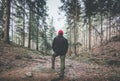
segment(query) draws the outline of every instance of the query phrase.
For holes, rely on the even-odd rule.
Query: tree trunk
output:
[[[75,55],[77,55],[76,50],[76,24],[74,27],[74,51]]]
[[[39,42],[38,44],[39,35],[39,31],[38,33],[39,29],[39,15],[37,18],[37,32],[36,45],[36,50],[38,50]]]
[[[100,34],[101,38],[101,44],[102,46],[103,38],[103,26],[102,28],[103,24],[102,21],[103,23],[102,19],[103,21],[102,16],[102,12],[101,14],[101,36]]]
[[[72,49],[71,51],[72,40],[71,36],[72,34],[71,29],[72,31],[71,26],[70,24],[70,51],[69,49],[70,52],[69,53],[71,57]]]
[[[4,35],[4,42],[9,43],[10,43],[9,36],[9,30],[10,18],[10,12],[11,0],[6,0],[6,18],[5,22]]]
[[[87,44],[87,38],[88,37],[87,33],[88,35],[87,30],[87,22],[86,24],[86,48],[87,50],[87,46],[88,42]]]
[[[45,53],[47,53],[48,52],[47,47],[47,32],[46,34],[47,30],[45,27],[45,33],[44,31],[45,37],[44,39],[45,43]]]
[[[13,19],[14,19],[12,14],[12,21],[11,23],[12,23],[11,27],[13,27],[11,29],[12,33],[12,37],[11,38],[13,42],[14,40],[13,41],[14,36],[13,38],[14,30],[13,32],[14,27],[13,23],[14,25],[14,20]],[[14,12],[13,9],[14,9],[13,6],[13,4],[11,8],[12,12]]]
[[[84,52],[85,50],[85,37],[86,39],[85,31],[83,31],[83,42]]]
[[[109,34],[108,41],[111,37],[111,16],[109,14],[109,28],[108,26],[109,32]]]
[[[76,56],[77,54],[76,46],[77,40],[77,14],[78,16],[77,12],[78,8],[77,10],[77,2],[79,1],[76,0],[76,14],[74,24],[74,52]]]
[[[2,16],[1,15],[2,25],[1,23],[2,29],[2,40],[4,38],[4,34],[3,29],[5,27],[4,23],[5,24],[4,16],[5,10],[5,0],[2,0],[2,2],[1,6],[2,4],[1,9],[1,13],[0,13]]]
[[[90,15],[88,20],[89,20],[88,24],[89,22],[89,50],[91,50],[91,18]]]
[[[23,35],[22,42],[22,46],[25,46],[25,11],[23,14]],[[25,0],[23,4],[24,10],[25,8]]]
[[[29,33],[28,44],[28,48],[31,48],[31,18],[32,14],[31,9],[31,5],[30,3],[30,7],[29,16]]]
[[[108,32],[109,28],[108,22],[107,21],[106,33],[106,42],[109,38],[109,30]],[[107,19],[110,19],[108,17],[108,13],[107,15]]]

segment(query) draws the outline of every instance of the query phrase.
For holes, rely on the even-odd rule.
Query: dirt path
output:
[[[32,80],[37,81],[53,81],[51,80],[55,81],[55,80],[53,79],[58,77],[58,74],[60,70],[60,61],[58,56],[56,59],[56,69],[54,70],[51,69],[51,57],[49,56],[45,56],[47,57],[42,57],[39,59],[26,60],[29,62],[25,62],[23,63],[27,63],[23,68],[22,65],[18,67],[13,68],[7,71],[0,73],[0,81],[17,81],[15,80],[20,81],[34,81]],[[87,81],[89,80],[94,81],[94,79],[96,79],[95,81],[99,81],[101,79],[103,78],[99,78],[103,75],[99,74],[104,71],[105,72],[109,71],[108,70],[107,67],[102,67],[98,65],[92,64],[81,63],[79,62],[68,59],[66,59],[66,65],[65,74],[65,78],[60,81],[80,81],[82,80]],[[59,81],[57,79],[56,81]],[[26,61],[25,59],[24,61]]]
[[[78,60],[77,61],[67,58],[66,57],[66,62],[65,77],[63,78],[59,78],[60,66],[60,61],[59,57],[56,58],[55,69],[56,70],[52,70],[51,67],[51,56],[43,56],[40,54],[39,53],[41,52],[37,52],[33,50],[29,50],[25,48],[20,47],[16,47],[8,45],[1,45],[0,50],[0,81],[119,81],[120,77],[120,68],[115,66],[111,67],[107,65],[102,64],[104,65],[99,64],[99,65],[92,62],[85,62]],[[88,58],[84,58],[85,59],[89,58],[87,57],[89,56],[84,56]],[[78,58],[79,59],[82,57]],[[87,61],[89,61],[88,59]]]

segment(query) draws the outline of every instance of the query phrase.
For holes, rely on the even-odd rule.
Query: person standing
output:
[[[54,39],[52,44],[52,48],[54,52],[54,54],[52,56],[52,67],[50,68],[55,69],[55,58],[58,56],[60,56],[61,65],[60,66],[60,77],[64,77],[65,61],[65,57],[68,50],[68,40],[63,36],[63,32],[64,31],[60,30],[59,29],[58,34]]]

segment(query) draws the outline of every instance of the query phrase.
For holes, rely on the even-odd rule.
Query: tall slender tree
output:
[[[10,26],[9,28],[10,22],[10,12],[11,4],[11,0],[6,0],[6,16],[5,21],[4,34],[4,42],[9,43],[10,43],[9,36],[9,30]]]
[[[92,21],[91,20],[92,16],[96,14],[96,8],[97,10],[96,6],[97,8],[96,1],[97,0],[83,0],[85,8],[85,15],[88,19],[89,27],[89,51],[91,48],[91,41],[92,43],[91,39],[92,35],[91,37],[91,30],[92,26],[91,28],[92,24]]]
[[[29,31],[29,35],[28,38],[29,36],[28,41],[28,48],[31,48],[31,23],[32,17],[31,19],[32,15],[32,4],[31,0],[30,0],[29,4],[30,2],[29,7],[29,29],[28,27]]]
[[[70,35],[71,35],[73,36],[69,36],[72,37],[73,37],[73,40],[72,39],[72,38],[70,39],[70,43],[72,43],[72,41],[73,41],[74,53],[76,55],[77,55],[77,51],[76,47],[78,39],[77,41],[78,36],[77,38],[78,34],[78,24],[80,20],[80,16],[81,10],[80,12],[81,8],[81,4],[79,3],[82,3],[78,0],[66,0],[68,1],[64,0],[62,0],[60,1],[64,4],[59,8],[63,11],[65,11],[66,15],[66,17],[70,31]],[[73,35],[72,34],[73,32]]]

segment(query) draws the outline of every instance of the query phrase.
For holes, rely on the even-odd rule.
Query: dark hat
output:
[[[63,35],[63,31],[61,30],[59,30],[58,33],[58,35]]]

